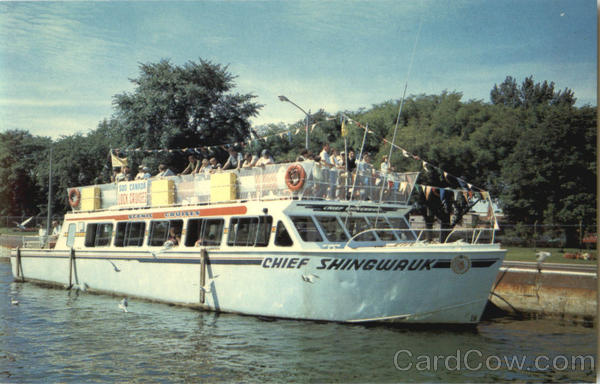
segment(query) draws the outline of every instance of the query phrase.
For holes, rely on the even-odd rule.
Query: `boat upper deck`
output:
[[[218,171],[214,173],[202,174],[195,174],[138,180],[73,188],[69,190],[69,202],[74,211],[89,211],[154,207],[216,204],[240,201],[259,201],[289,199],[348,201],[371,201],[402,205],[407,205],[419,172],[398,173],[392,172],[384,174],[373,170],[349,173],[342,169],[326,168],[310,160],[297,163],[275,164],[237,170]]]

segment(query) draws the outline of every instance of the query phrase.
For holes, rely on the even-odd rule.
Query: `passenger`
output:
[[[310,159],[314,162],[312,170],[312,179],[314,184],[313,191],[313,197],[321,199],[323,198],[326,185],[323,181],[323,174],[322,170],[323,170],[322,164],[320,156],[315,156]]]
[[[200,162],[198,160],[195,156],[196,155],[189,155],[188,158],[188,162],[189,160],[188,166],[179,174],[182,175],[197,173],[197,172],[200,166]]]
[[[321,159],[322,169],[322,179],[325,184],[323,187],[323,193],[328,199],[332,199],[334,195],[335,189],[335,184],[336,174],[333,170],[334,164],[331,154],[330,155],[331,149],[329,143],[325,143],[321,152],[319,155]]]
[[[244,161],[242,167],[245,168],[249,168],[253,166],[253,157],[250,153],[246,153],[244,156]]]
[[[171,176],[175,176],[175,173],[168,168],[165,164],[160,164],[158,168],[159,173],[155,176],[161,178]]]
[[[332,188],[335,192],[335,197],[339,199],[344,198],[345,195],[344,190],[345,190],[346,176],[344,166],[344,160],[342,156],[338,154],[336,149],[332,148],[331,158],[335,168],[330,171],[330,179],[332,174],[334,178]]]
[[[353,172],[355,170],[356,166],[356,161],[355,154],[354,150],[350,149],[348,153],[347,168],[347,169],[349,172]]]
[[[52,236],[57,237],[58,237],[61,231],[61,227],[58,221],[57,220],[53,220],[52,223]]]
[[[275,163],[268,150],[267,149],[263,149],[261,153],[261,156],[256,163],[256,166],[262,166],[266,165],[273,164]]]
[[[115,181],[117,182],[130,181],[131,179],[131,177],[129,173],[129,168],[128,166],[124,166],[121,171],[121,172],[116,175],[115,177]]]
[[[221,164],[216,161],[218,160],[214,157],[211,157],[209,161],[209,173],[214,173],[222,169]]]
[[[166,243],[165,241],[165,245],[178,246],[181,240],[181,238],[180,234],[175,227],[171,227],[169,230],[169,234]]]
[[[121,168],[119,167],[113,167],[113,173],[111,175],[111,182],[116,182],[117,180],[117,174],[118,176],[121,172]]]
[[[305,148],[301,151],[299,156],[296,159],[296,161],[300,162],[303,161],[308,160],[309,156],[309,150]]]
[[[236,146],[232,147],[228,147],[229,157],[225,164],[223,165],[222,170],[233,169],[239,170],[241,168],[244,160],[242,155],[239,151],[239,147]]]
[[[357,161],[357,166],[356,185],[359,187],[357,192],[358,196],[362,199],[366,199],[371,197],[372,178],[374,170],[370,162],[370,156],[367,152],[361,160]]]
[[[210,173],[211,168],[210,167],[210,163],[208,159],[209,158],[204,158],[202,161],[201,167],[199,169],[197,173],[206,174]]]
[[[135,178],[135,180],[142,180],[149,179],[151,176],[149,172],[149,168],[145,166],[141,165],[138,167],[139,171]]]

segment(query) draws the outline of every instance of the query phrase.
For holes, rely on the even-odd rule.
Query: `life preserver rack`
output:
[[[287,169],[285,173],[285,182],[290,191],[295,192],[301,190],[304,185],[306,178],[306,172],[304,168],[301,164],[296,163],[290,165]]]

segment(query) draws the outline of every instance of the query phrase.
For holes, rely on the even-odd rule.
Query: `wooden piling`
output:
[[[73,287],[72,280],[73,265],[75,257],[75,252],[73,248],[72,247],[70,251],[69,264],[69,283],[67,289],[69,290]]]
[[[24,280],[24,277],[22,265],[21,255],[21,251],[20,247],[17,247],[16,252],[16,279],[21,282],[25,281]]]
[[[203,304],[205,303],[205,294],[206,274],[206,265],[208,257],[208,252],[207,254],[206,248],[202,248],[200,255],[200,303]]]

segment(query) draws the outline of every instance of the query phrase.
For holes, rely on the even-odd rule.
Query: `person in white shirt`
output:
[[[162,164],[160,164],[158,168],[159,173],[155,176],[158,177],[164,177],[173,176],[176,174],[168,168],[167,167],[166,165]]]
[[[263,149],[261,153],[261,156],[256,163],[256,166],[262,166],[275,163],[268,150],[267,149]]]
[[[360,198],[364,198],[365,196],[370,196],[370,192],[372,184],[371,182],[374,170],[370,162],[370,156],[367,152],[361,160],[357,161],[357,176],[356,174],[357,182],[357,186],[362,186],[358,190]]]
[[[230,169],[237,169],[239,170],[242,166],[244,160],[242,154],[239,150],[239,148],[233,147],[228,147],[229,157],[225,164],[224,164],[222,168],[223,170]]]
[[[140,180],[149,179],[151,176],[149,172],[149,168],[145,166],[141,165],[139,167],[139,171],[135,178],[135,180]]]

